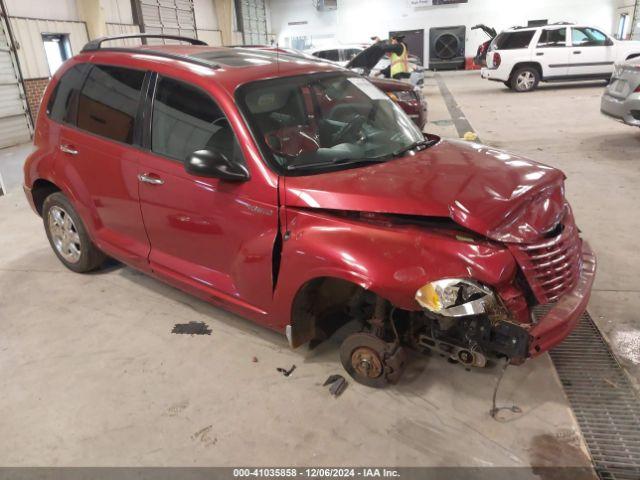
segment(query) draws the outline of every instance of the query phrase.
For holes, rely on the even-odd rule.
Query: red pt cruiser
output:
[[[569,334],[586,308],[594,277],[596,257],[581,238],[563,189],[564,176],[559,170],[480,145],[425,136],[393,101],[364,78],[330,65],[254,50],[212,48],[191,39],[192,45],[103,48],[101,40],[92,42],[58,71],[45,92],[35,135],[36,149],[25,164],[25,192],[35,211],[42,216],[51,247],[64,265],[77,273],[97,269],[107,255],[285,335],[292,347],[324,340],[346,321],[358,320],[362,330],[346,338],[339,351],[344,368],[358,381],[375,387],[399,380],[408,349],[437,351],[465,365],[483,367],[489,357],[506,357],[515,365],[554,346]],[[547,314],[537,317],[531,313],[536,305],[548,305]]]

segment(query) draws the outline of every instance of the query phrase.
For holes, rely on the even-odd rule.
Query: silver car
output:
[[[617,64],[610,82],[601,100],[601,112],[606,115],[610,116],[632,126],[640,126],[640,58],[637,58],[621,64]]]

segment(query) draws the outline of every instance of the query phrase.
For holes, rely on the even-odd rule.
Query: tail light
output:
[[[501,57],[499,53],[497,52],[494,53],[493,62],[494,68],[499,68],[499,67],[501,64]]]

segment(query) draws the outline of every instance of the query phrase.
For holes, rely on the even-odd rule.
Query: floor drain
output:
[[[184,324],[176,324],[173,328],[171,333],[178,334],[203,335],[211,335],[212,331],[204,322],[195,322],[191,321],[191,322]]]
[[[610,350],[588,313],[584,313],[577,327],[567,339],[550,352],[551,357],[584,437],[597,473],[602,480],[640,480],[640,400],[629,379]]]

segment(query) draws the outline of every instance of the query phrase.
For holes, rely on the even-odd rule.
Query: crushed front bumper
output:
[[[573,290],[565,294],[551,309],[547,314],[540,318],[537,324],[530,330],[531,340],[529,347],[529,356],[534,357],[552,348],[564,340],[576,326],[580,318],[585,311],[590,297],[596,270],[596,259],[595,255],[587,242],[583,240],[582,245],[581,259],[582,263],[580,275],[577,283]]]
[[[607,92],[605,92],[602,97],[601,102],[601,111],[603,114],[616,119],[632,126],[640,126],[640,93],[634,93],[624,99],[617,98]]]

